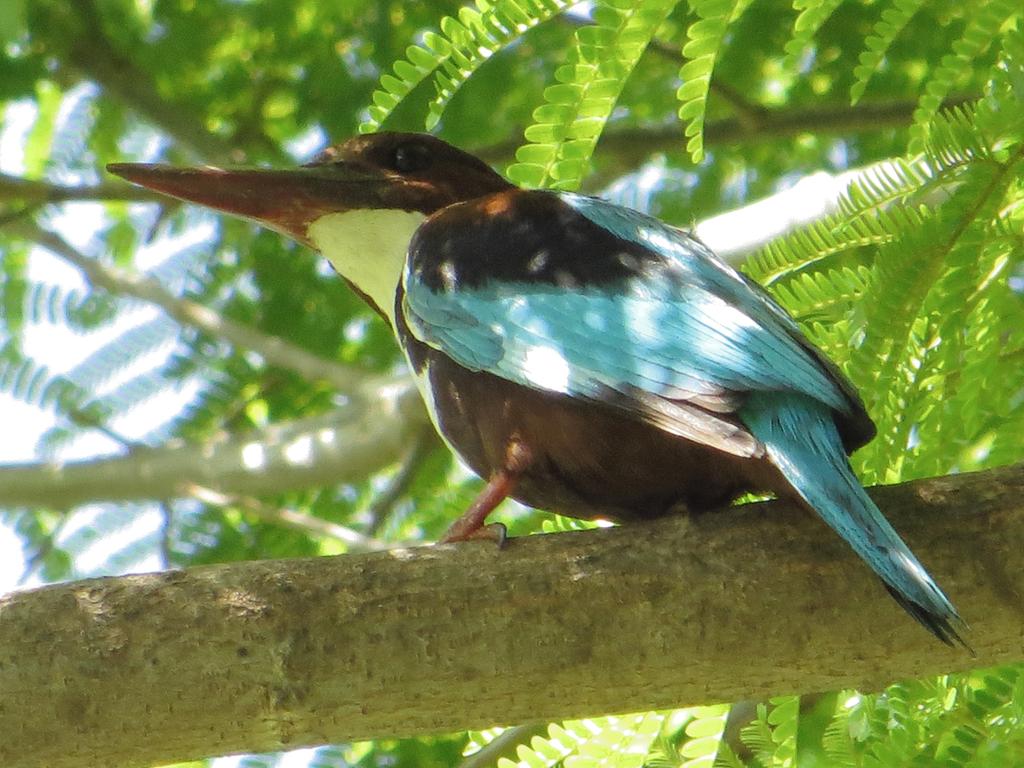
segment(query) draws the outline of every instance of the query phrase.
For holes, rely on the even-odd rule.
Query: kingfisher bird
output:
[[[817,513],[867,563],[902,607],[938,638],[951,646],[965,626],[953,605],[868,496],[851,469],[847,455],[873,438],[876,429],[855,389],[765,291],[715,256],[697,237],[636,211],[577,193],[520,189],[477,158],[427,134],[384,132],[351,138],[306,165],[289,170],[190,168],[124,163],[110,164],[109,171],[152,190],[260,223],[318,251],[393,329],[440,436],[487,484],[442,541],[504,536],[504,526],[486,523],[487,515],[505,498],[572,516],[627,521],[722,508],[746,492],[772,492]]]

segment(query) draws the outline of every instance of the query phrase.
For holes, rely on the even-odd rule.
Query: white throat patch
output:
[[[393,329],[395,328],[395,298],[412,236],[426,217],[421,212],[384,209],[378,210],[366,209],[328,214],[314,221],[308,229],[308,237],[339,273],[349,280],[371,299],[387,317]]]

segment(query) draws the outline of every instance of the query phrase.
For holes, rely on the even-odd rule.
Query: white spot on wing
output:
[[[527,265],[527,269],[530,274],[536,274],[542,271],[546,266],[549,260],[549,253],[547,249],[540,249],[532,256]]]
[[[663,319],[658,317],[661,305],[654,301],[634,301],[625,302],[624,310],[630,329],[632,338],[651,339],[657,339],[661,330],[660,325]]]
[[[446,260],[441,264],[440,271],[441,277],[445,287],[449,291],[454,290],[456,283],[456,271],[453,262],[450,260]]]
[[[564,393],[568,391],[570,368],[568,363],[561,353],[551,347],[543,346],[534,346],[527,350],[524,362],[524,372],[529,380],[536,385],[546,389]]]
[[[639,260],[632,254],[625,252],[621,252],[616,255],[617,260],[623,267],[631,271],[636,271],[639,267]]]
[[[578,282],[572,274],[565,270],[558,270],[555,274],[555,282],[559,287],[572,289],[578,287]]]

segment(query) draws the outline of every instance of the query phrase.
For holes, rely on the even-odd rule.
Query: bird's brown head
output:
[[[307,165],[291,169],[222,169],[210,167],[177,168],[158,164],[114,163],[107,170],[131,182],[188,202],[259,222],[308,245],[314,245],[309,235],[310,225],[327,214],[359,210],[401,210],[429,215],[449,205],[507,189],[513,186],[481,160],[434,137],[424,134],[385,132],[355,137],[329,149]]]

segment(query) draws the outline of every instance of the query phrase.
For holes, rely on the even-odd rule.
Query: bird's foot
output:
[[[442,544],[481,539],[494,541],[499,549],[504,547],[507,540],[507,528],[503,523],[497,522],[483,525],[472,530],[464,531],[457,530],[459,520],[455,522],[437,543]]]
[[[492,476],[485,487],[478,495],[464,514],[454,521],[439,542],[443,544],[482,538],[490,538],[496,540],[500,546],[504,543],[505,533],[505,526],[499,523],[485,525],[486,517],[505,499],[515,482],[507,472],[501,471]],[[500,535],[496,534],[496,526],[500,526]]]
[[[506,498],[511,494],[521,475],[529,465],[531,458],[529,451],[523,444],[517,441],[512,441],[507,448],[505,468],[495,472],[464,514],[453,523],[439,542],[443,544],[476,539],[493,539],[501,548],[507,539],[507,528],[501,523],[485,524],[487,516]]]

